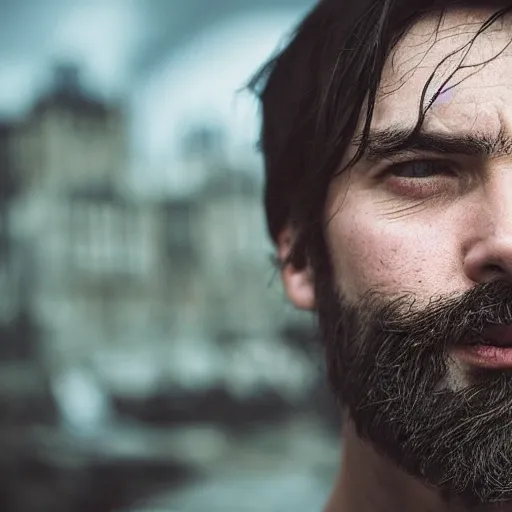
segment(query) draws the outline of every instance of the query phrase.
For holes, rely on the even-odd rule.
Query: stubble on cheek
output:
[[[396,278],[400,274],[399,261],[400,248],[388,245],[381,240],[379,233],[352,216],[348,216],[342,219],[333,219],[326,233],[326,239],[335,281],[338,289],[348,301],[356,301],[370,290],[385,294],[389,294],[391,290],[399,290],[401,284]]]
[[[412,233],[412,238],[403,235],[408,232],[403,223],[408,221],[404,219],[400,222],[390,218],[375,201],[366,194],[362,194],[355,190],[344,190],[339,183],[337,189],[332,191],[327,210],[328,221],[324,233],[328,252],[331,259],[331,266],[338,289],[348,301],[356,301],[369,291],[390,295],[405,293],[415,293],[422,280],[418,276],[417,268],[411,261],[412,250],[418,245],[415,229]]]

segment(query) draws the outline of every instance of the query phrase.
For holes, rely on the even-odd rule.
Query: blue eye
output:
[[[415,161],[412,161],[395,164],[388,169],[387,174],[404,178],[415,178],[419,179],[424,178],[429,178],[438,175],[453,175],[454,173],[453,167],[449,162],[438,160],[419,160]]]

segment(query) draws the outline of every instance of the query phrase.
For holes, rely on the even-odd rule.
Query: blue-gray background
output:
[[[290,31],[313,4],[311,0],[0,0],[0,511],[115,511],[319,511],[332,483],[339,449],[337,413],[325,385],[314,319],[289,307],[272,263],[272,247],[267,238],[262,207],[262,163],[256,148],[259,127],[257,103],[244,88],[251,75],[285,40]]]

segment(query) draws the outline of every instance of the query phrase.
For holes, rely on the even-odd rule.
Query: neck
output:
[[[352,424],[349,420],[343,430],[343,445],[341,467],[334,490],[324,512],[394,512],[398,510],[404,512],[512,512],[512,504],[504,504],[493,506],[486,506],[469,510],[456,505],[445,502],[437,491],[429,488],[405,473],[379,454],[369,445],[361,440],[357,435]]]

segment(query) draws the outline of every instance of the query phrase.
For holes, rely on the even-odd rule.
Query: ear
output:
[[[283,230],[278,238],[278,254],[279,260],[283,263],[281,271],[281,276],[287,296],[294,305],[299,309],[311,311],[315,309],[315,290],[312,270],[308,265],[303,268],[297,268],[291,263],[288,260],[292,250],[294,241],[294,234],[291,228],[288,227]]]

